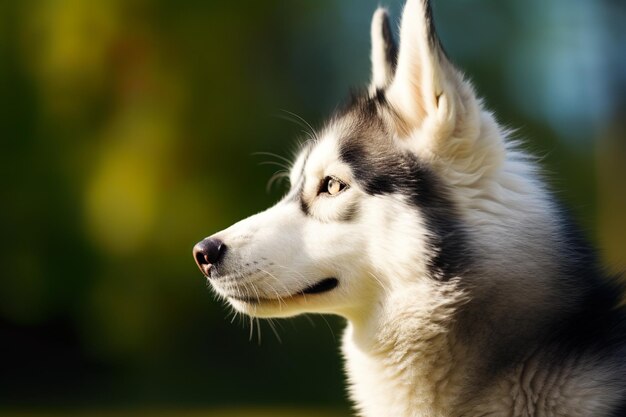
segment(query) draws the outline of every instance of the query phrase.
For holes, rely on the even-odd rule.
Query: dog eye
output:
[[[329,176],[327,176],[324,180],[318,194],[326,193],[332,196],[336,195],[343,191],[347,186],[346,184],[336,178]]]

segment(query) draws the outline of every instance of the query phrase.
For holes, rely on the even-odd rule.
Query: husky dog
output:
[[[372,77],[370,89],[337,114],[304,145],[290,172],[290,191],[276,205],[201,241],[194,247],[194,258],[218,295],[240,312],[258,317],[286,317],[308,312],[338,314],[348,319],[342,345],[350,393],[360,417],[467,416],[626,416],[626,327],[618,285],[604,275],[592,251],[543,184],[534,162],[508,139],[509,134],[486,109],[463,74],[447,58],[434,29],[429,3],[425,0],[408,0],[402,15],[399,48],[394,43],[385,9],[376,10],[372,23]]]

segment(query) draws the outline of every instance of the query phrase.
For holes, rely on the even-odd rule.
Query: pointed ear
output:
[[[371,47],[372,75],[371,83],[369,89],[372,94],[379,89],[385,89],[392,81],[396,66],[397,58],[397,47],[393,37],[387,11],[383,8],[378,8],[373,15],[371,26]]]
[[[393,82],[387,91],[387,99],[399,116],[399,132],[407,136],[417,129],[428,129],[427,139],[431,141],[443,140],[453,134],[458,127],[466,122],[465,118],[478,116],[476,112],[481,110],[470,83],[463,79],[462,73],[451,64],[442,48],[434,27],[431,8],[428,0],[407,0],[403,13],[401,24],[400,45],[397,68]]]

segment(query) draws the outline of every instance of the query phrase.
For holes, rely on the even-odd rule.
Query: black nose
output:
[[[205,276],[210,277],[212,267],[218,264],[223,257],[226,250],[226,245],[220,240],[216,238],[206,238],[194,246],[193,251],[194,258],[201,271]]]

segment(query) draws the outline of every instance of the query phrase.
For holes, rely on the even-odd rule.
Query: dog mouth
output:
[[[232,295],[227,297],[243,302],[253,304],[258,304],[264,302],[279,302],[285,299],[308,295],[319,294],[331,291],[337,287],[339,283],[338,279],[333,277],[328,277],[293,294],[278,298],[248,297],[244,297]]]
[[[338,286],[338,278],[331,277],[322,280],[317,283],[312,285],[300,292],[303,294],[317,294],[327,292],[332,290]]]

